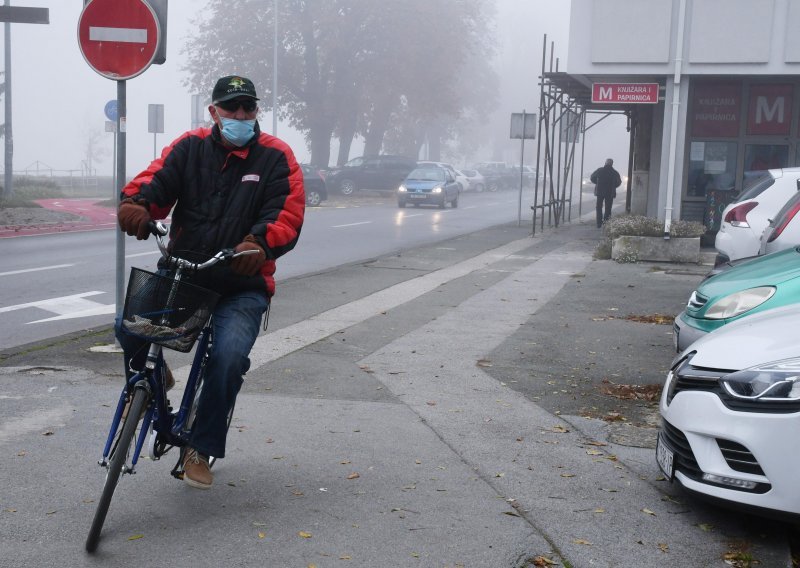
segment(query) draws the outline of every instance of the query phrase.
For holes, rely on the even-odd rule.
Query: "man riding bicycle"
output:
[[[184,133],[163,150],[161,156],[123,188],[118,213],[119,228],[140,240],[148,238],[150,220],[165,218],[173,208],[168,250],[201,262],[223,248],[255,252],[235,258],[227,266],[219,265],[191,276],[190,282],[221,294],[212,316],[214,340],[190,445],[182,453],[184,479],[191,487],[210,489],[213,480],[208,461],[209,456],[224,458],[229,415],[250,364],[249,353],[257,337],[261,320],[275,291],[275,260],[295,246],[303,223],[305,203],[302,173],[289,146],[281,140],[260,131],[256,118],[258,111],[256,91],[251,80],[239,76],[225,76],[216,82],[208,109],[214,124],[212,128],[200,128]],[[117,336],[125,353],[126,373],[142,368],[147,352],[146,343],[122,332],[117,322]]]

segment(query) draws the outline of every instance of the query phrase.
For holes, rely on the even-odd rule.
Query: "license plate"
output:
[[[425,199],[427,195],[423,194],[416,194],[412,193],[408,195],[409,198],[414,199]]]
[[[656,460],[661,470],[666,476],[668,480],[672,481],[674,474],[673,452],[665,446],[662,440],[661,434],[659,434],[657,438],[656,453]]]

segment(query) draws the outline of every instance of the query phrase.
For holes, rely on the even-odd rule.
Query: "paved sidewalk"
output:
[[[82,554],[82,544],[103,479],[95,461],[122,375],[118,355],[90,352],[89,347],[111,340],[109,329],[0,353],[0,477],[11,481],[0,488],[0,565],[147,566],[157,558],[180,558],[199,566],[314,566],[521,567],[526,566],[619,567],[730,566],[724,556],[744,550],[764,566],[791,566],[783,527],[702,504],[665,482],[656,468],[652,448],[658,419],[653,399],[616,397],[609,385],[636,385],[646,394],[662,382],[672,357],[670,325],[640,322],[635,316],[677,313],[707,268],[695,265],[619,264],[591,259],[601,233],[590,223],[574,222],[531,238],[526,227],[506,226],[280,283],[269,332],[259,338],[229,437],[228,457],[215,468],[215,487],[206,493],[189,489],[168,477],[172,463],[141,463],[135,476],[123,479],[113,501],[96,559]],[[178,355],[170,360],[180,383],[188,360]]]

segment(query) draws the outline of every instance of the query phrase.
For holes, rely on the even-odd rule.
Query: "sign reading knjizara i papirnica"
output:
[[[592,83],[592,103],[619,104],[654,104],[658,103],[659,88],[659,83]]]

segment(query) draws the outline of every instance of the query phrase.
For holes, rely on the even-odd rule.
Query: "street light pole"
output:
[[[4,179],[4,193],[7,199],[13,196],[13,146],[12,113],[11,96],[12,92],[11,85],[11,44],[10,33],[11,29],[10,22],[6,21],[4,25],[4,46],[5,54],[4,58],[5,74],[5,90],[4,94],[5,120],[4,134],[5,140]],[[4,6],[8,7],[10,0],[4,0]]]
[[[272,96],[273,118],[272,136],[277,136],[277,85],[278,63],[278,0],[274,0],[273,5],[274,27],[273,74]]]

